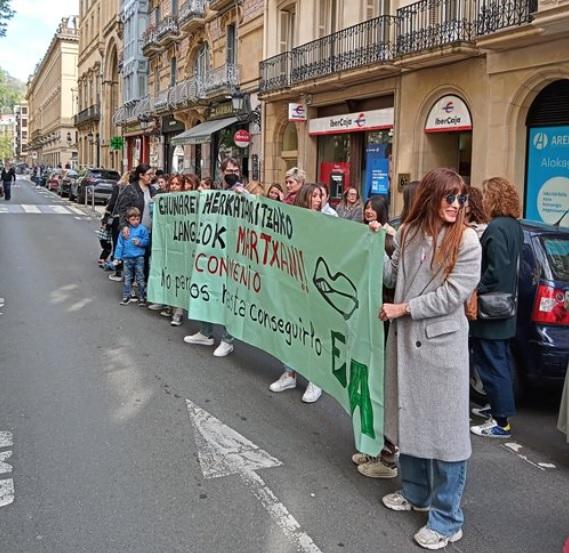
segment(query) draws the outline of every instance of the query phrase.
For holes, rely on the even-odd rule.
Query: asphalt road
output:
[[[322,552],[416,552],[411,536],[424,522],[424,515],[388,512],[379,503],[380,496],[398,488],[397,481],[374,481],[359,475],[351,463],[352,435],[349,419],[329,396],[310,406],[299,402],[304,387],[279,395],[270,394],[266,386],[281,373],[278,361],[239,342],[233,355],[224,359],[213,359],[210,348],[186,346],[183,336],[197,329],[191,321],[176,329],[156,313],[133,304],[120,307],[120,284],[111,282],[95,262],[99,251],[95,220],[71,209],[71,205],[21,179],[10,202],[0,201],[0,506],[5,479],[13,482],[14,502],[0,507],[0,553],[171,553],[235,551],[241,553],[290,553],[299,550],[245,480],[237,475],[205,480],[198,459],[198,446],[185,402],[190,400],[282,462],[280,466],[258,470],[258,474]],[[559,553],[569,530],[569,448],[554,427],[559,396],[548,392],[533,395],[516,420],[512,446],[476,438],[465,499],[465,538],[448,549],[469,553]]]

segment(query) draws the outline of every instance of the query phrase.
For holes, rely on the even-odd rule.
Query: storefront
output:
[[[527,158],[525,192],[525,217],[532,220],[569,227],[569,80],[558,80],[545,87],[533,102],[529,110],[526,122],[527,128]]]
[[[148,164],[150,160],[150,135],[152,126],[148,123],[139,123],[123,127],[123,136],[125,139],[125,145],[124,152],[126,157],[123,161],[123,165],[125,169],[130,171],[138,165],[142,163]]]
[[[176,151],[176,147],[177,145],[172,142],[175,137],[184,131],[185,127],[184,123],[177,120],[171,115],[169,115],[162,118],[161,123],[161,129],[163,149],[162,169],[168,174],[177,170],[178,166],[178,159]]]
[[[318,181],[329,186],[331,198],[339,198],[350,185],[358,188],[363,198],[379,194],[387,196],[391,195],[391,174],[392,142],[394,119],[394,107],[385,108],[316,118],[308,122],[309,136],[317,138],[318,159]]]
[[[449,167],[455,169],[464,179],[466,183],[470,185],[472,154],[472,119],[467,105],[461,98],[455,95],[445,95],[435,102],[428,115],[425,127],[426,139],[425,166],[427,170],[437,167]]]

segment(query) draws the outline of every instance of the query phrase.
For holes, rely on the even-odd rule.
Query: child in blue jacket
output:
[[[123,232],[120,233],[116,249],[115,248],[114,259],[116,263],[123,261],[123,289],[121,305],[128,305],[131,301],[131,293],[132,281],[135,280],[137,285],[139,298],[139,305],[144,306],[146,302],[144,271],[144,259],[146,246],[149,244],[149,233],[146,227],[141,224],[141,214],[139,208],[133,207],[126,210],[126,217],[128,224],[128,238],[124,237]]]

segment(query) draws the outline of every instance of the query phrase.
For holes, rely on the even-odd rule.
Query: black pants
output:
[[[4,197],[5,200],[10,200],[11,198],[11,189],[12,181],[3,181]]]
[[[114,252],[118,244],[118,242],[120,231],[119,217],[114,217],[111,225],[112,247],[112,253],[114,258]],[[115,274],[120,277],[122,273],[122,262],[116,267]]]

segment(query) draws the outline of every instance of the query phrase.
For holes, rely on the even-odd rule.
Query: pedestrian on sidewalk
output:
[[[469,378],[468,323],[463,306],[480,279],[481,249],[476,233],[465,225],[466,184],[454,170],[441,168],[430,171],[423,179],[406,222],[397,232],[393,258],[384,257],[384,281],[386,286],[395,288],[394,302],[383,304],[379,317],[384,321],[391,321],[386,351],[385,378],[385,435],[400,448],[399,467],[402,489],[382,497],[382,503],[393,511],[428,511],[428,522],[413,537],[423,549],[439,549],[462,538],[464,517],[461,502],[466,480],[467,460],[471,454],[469,430]]]
[[[503,439],[511,437],[511,426],[509,418],[515,415],[515,404],[512,373],[513,369],[509,342],[516,334],[516,321],[517,315],[515,311],[507,318],[481,318],[479,312],[478,318],[470,323],[471,344],[473,365],[481,379],[488,398],[488,405],[472,410],[473,414],[488,419],[484,424],[471,426],[471,432],[478,436]],[[521,215],[521,205],[517,189],[505,178],[495,177],[483,182],[483,201],[486,214],[490,217],[490,221],[481,238],[482,250],[482,270],[480,282],[477,289],[479,307],[481,296],[494,293],[508,294],[516,298],[519,268],[523,244],[523,232],[518,219]]]
[[[138,292],[139,306],[145,306],[146,299],[145,290],[144,265],[146,248],[149,243],[149,233],[145,226],[141,223],[141,214],[139,208],[132,207],[127,210],[126,217],[129,232],[120,234],[115,254],[115,261],[122,261],[124,274],[123,289],[121,305],[127,305],[131,302],[132,282],[136,281]]]
[[[16,176],[14,168],[9,162],[6,162],[4,167],[1,172],[0,177],[4,193],[4,201],[11,201],[11,188],[12,184],[16,182]]]

